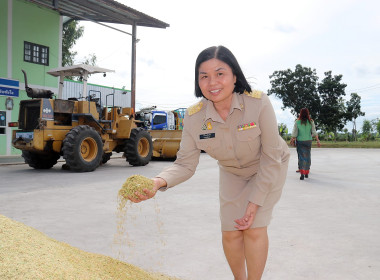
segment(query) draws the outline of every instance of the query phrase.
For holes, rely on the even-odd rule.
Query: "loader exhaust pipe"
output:
[[[25,84],[25,90],[27,94],[27,96],[33,99],[34,98],[47,98],[51,99],[53,94],[54,94],[52,91],[48,90],[32,88],[31,89],[28,85],[26,72],[24,70],[20,70],[23,72]]]

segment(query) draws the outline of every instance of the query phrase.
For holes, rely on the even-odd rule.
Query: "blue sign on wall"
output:
[[[19,82],[20,81],[1,78],[0,79],[0,95],[4,96],[19,97]]]

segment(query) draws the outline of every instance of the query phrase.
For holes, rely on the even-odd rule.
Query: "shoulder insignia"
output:
[[[263,92],[258,90],[254,90],[251,92],[244,91],[244,94],[251,97],[259,99],[261,99],[262,93]]]
[[[203,102],[201,101],[193,105],[188,108],[188,114],[191,115],[192,115],[200,111],[203,105]]]

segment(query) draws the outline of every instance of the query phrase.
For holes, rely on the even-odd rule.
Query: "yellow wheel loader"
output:
[[[145,128],[147,129],[152,138],[153,144],[153,158],[170,159],[175,159],[180,146],[182,135],[183,125],[183,121],[186,109],[184,108],[179,108],[173,111],[163,110],[157,110],[156,105],[151,107],[139,109],[141,110],[136,113],[136,119],[143,123]]]
[[[111,72],[112,70],[83,64],[74,66],[55,68],[47,73],[60,78],[60,84],[57,98],[53,98],[53,91],[37,89],[28,87],[27,76],[24,70],[25,87],[29,100],[22,100],[20,104],[19,119],[17,123],[10,123],[9,126],[18,127],[17,131],[13,129],[12,143],[15,148],[22,150],[22,155],[26,163],[36,169],[48,169],[54,166],[62,155],[66,162],[65,167],[71,170],[79,172],[86,172],[95,170],[102,163],[106,163],[110,158],[113,152],[123,152],[130,165],[137,166],[144,166],[151,160],[153,146],[150,134],[143,128],[137,126],[132,108],[124,108],[108,104],[107,101],[112,94],[107,95],[104,108],[102,105],[100,92],[91,93],[87,94],[87,78],[89,74]],[[83,76],[83,89],[81,98],[70,98],[66,100],[62,100],[62,91],[64,76]]]

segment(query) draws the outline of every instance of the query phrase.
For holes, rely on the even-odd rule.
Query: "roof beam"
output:
[[[72,18],[80,20],[90,20],[96,22],[102,22],[123,24],[130,25],[136,24],[138,26],[161,28],[166,28],[170,25],[166,23],[140,12],[113,0],[26,0],[32,2],[44,7],[58,11],[60,14],[72,17]]]

